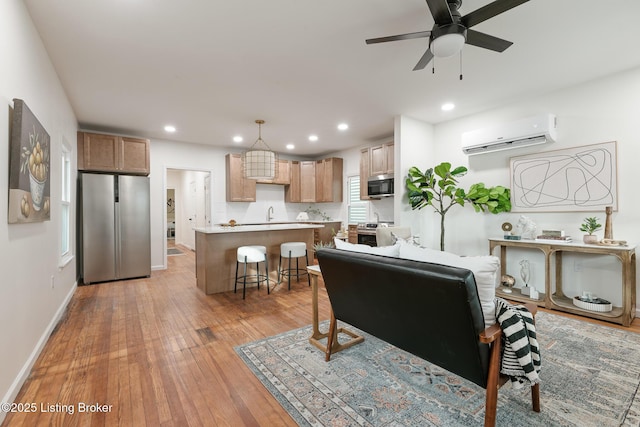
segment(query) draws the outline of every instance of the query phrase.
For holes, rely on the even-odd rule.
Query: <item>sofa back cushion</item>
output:
[[[344,241],[340,239],[334,238],[334,243],[337,249],[355,252],[363,253],[367,253],[388,256],[394,257],[398,257],[400,248],[400,243],[390,246],[382,246],[372,247],[368,245],[362,244],[355,244]]]
[[[460,256],[450,253],[426,248],[422,248],[406,244],[402,244],[399,250],[399,254],[400,258],[446,265],[467,269],[472,271],[474,275],[483,312],[486,327],[493,325],[496,321],[495,310],[495,289],[499,285],[500,271],[500,261],[498,257],[492,256]]]
[[[334,249],[319,249],[317,254],[325,285],[336,318],[356,327],[417,356],[436,364],[485,388],[489,351],[488,346],[479,342],[478,335],[484,328],[484,322],[473,274],[470,270],[437,264]]]

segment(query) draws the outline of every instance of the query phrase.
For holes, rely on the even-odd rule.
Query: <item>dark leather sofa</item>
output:
[[[497,324],[485,329],[483,315],[473,273],[469,270],[437,264],[334,249],[320,249],[316,254],[333,311],[327,348],[327,362],[331,355],[331,345],[336,329],[336,320],[340,320],[458,375],[486,389],[485,425],[495,425],[498,388],[507,380],[499,375],[501,351],[500,339],[502,332]],[[534,411],[539,412],[539,384],[532,387],[532,401]],[[529,311],[535,311],[535,307],[531,306]]]

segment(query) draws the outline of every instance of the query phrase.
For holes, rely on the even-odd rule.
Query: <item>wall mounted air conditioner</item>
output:
[[[467,132],[462,134],[462,149],[465,154],[469,155],[473,155],[540,144],[554,142],[556,138],[556,116],[551,114],[545,114],[538,116],[532,117],[501,125],[494,127]]]

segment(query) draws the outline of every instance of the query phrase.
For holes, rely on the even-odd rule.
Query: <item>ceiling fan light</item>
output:
[[[455,33],[445,34],[441,36],[434,39],[431,43],[431,51],[435,57],[448,57],[452,56],[456,54],[461,50],[465,43],[465,39],[464,35]]]

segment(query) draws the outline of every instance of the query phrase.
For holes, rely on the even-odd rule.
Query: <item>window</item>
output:
[[[70,229],[71,197],[71,170],[70,151],[67,147],[67,144],[62,143],[61,168],[61,230],[60,251],[61,265],[65,265],[72,258],[70,241],[71,237]]]
[[[360,200],[360,177],[356,175],[348,177],[348,223],[351,224],[366,222],[368,215],[368,202]]]

